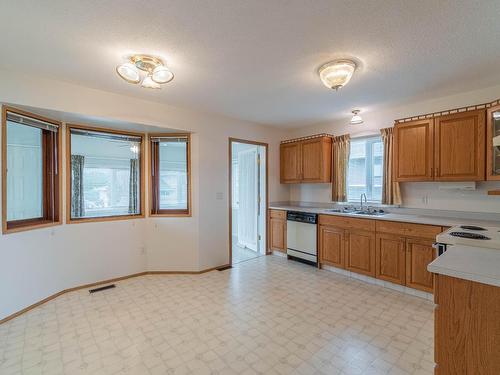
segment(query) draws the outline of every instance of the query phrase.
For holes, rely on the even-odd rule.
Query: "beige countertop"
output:
[[[428,271],[435,273],[486,284],[500,287],[500,249],[481,248],[469,246],[454,245],[448,247],[446,252],[445,252],[428,265]]]
[[[415,210],[415,212],[424,211],[426,212],[421,214],[419,213],[412,214],[391,212],[390,209],[383,209],[390,212],[381,216],[367,215],[352,214],[328,211],[328,208],[320,207],[311,207],[277,204],[271,204],[269,208],[273,209],[289,211],[307,212],[326,215],[342,216],[362,218],[366,218],[376,220],[381,220],[402,222],[422,224],[442,226],[475,225],[493,227],[500,227],[500,221],[492,220],[486,220],[474,218],[460,217],[463,213],[457,212],[455,217],[447,216],[439,216],[440,212],[439,210]]]

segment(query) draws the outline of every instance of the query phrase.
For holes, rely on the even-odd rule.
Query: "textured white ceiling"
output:
[[[267,124],[290,126],[348,117],[351,108],[360,107],[366,112],[383,105],[394,105],[500,84],[500,0],[422,0],[418,1],[384,0],[348,1],[326,0],[213,0],[147,0],[85,0],[2,0],[0,6],[0,68],[22,71],[91,87]],[[114,68],[126,55],[134,52],[155,54],[165,58],[177,77],[160,91],[149,91],[122,81],[115,73]],[[361,66],[348,86],[338,92],[328,90],[320,83],[316,70],[324,62],[340,57],[356,57]]]

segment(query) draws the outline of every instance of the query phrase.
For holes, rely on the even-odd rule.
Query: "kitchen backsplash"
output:
[[[401,207],[412,208],[433,209],[457,211],[468,211],[477,212],[500,213],[500,196],[487,196],[487,190],[500,189],[500,182],[478,182],[475,190],[442,189],[447,184],[434,182],[425,183],[421,183],[402,183],[401,188],[403,203]],[[290,186],[290,201],[301,202],[331,203],[331,184],[295,184]]]

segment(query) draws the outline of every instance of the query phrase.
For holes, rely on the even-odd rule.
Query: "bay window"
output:
[[[175,134],[173,135],[150,135],[150,159],[151,163],[150,167],[151,215],[156,216],[191,216],[190,187],[190,134]]]
[[[35,227],[54,225],[60,223],[60,123],[52,120],[9,107],[3,107],[2,136],[2,169],[3,223],[2,228],[4,233],[29,229]]]
[[[68,136],[68,193],[69,201],[68,208],[69,222],[79,221],[87,219],[94,221],[115,218],[143,217],[143,170],[142,166],[143,150],[143,135],[121,131],[86,128],[70,125],[67,132]]]

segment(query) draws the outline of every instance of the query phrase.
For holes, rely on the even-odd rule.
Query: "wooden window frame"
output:
[[[154,217],[192,217],[192,194],[191,171],[191,133],[153,133],[148,135],[149,159],[149,216]],[[157,150],[157,145],[151,139],[157,137],[170,137],[174,138],[179,137],[186,137],[187,139],[186,155],[187,171],[187,209],[182,210],[174,209],[173,210],[167,209],[162,210],[157,207],[158,197],[158,172],[159,164],[157,159],[158,155]]]
[[[61,161],[62,149],[62,123],[51,119],[47,118],[9,106],[2,106],[2,233],[6,234],[54,226],[62,224],[62,165]],[[43,192],[42,196],[43,204],[43,210],[42,217],[7,222],[7,112],[25,116],[51,124],[56,125],[58,129],[56,137],[51,136],[52,132],[46,130],[42,130],[43,173]]]
[[[108,128],[104,128],[78,124],[67,124],[66,127],[66,224],[73,224],[93,222],[98,222],[115,221],[145,218],[145,164],[146,157],[145,148],[145,141],[146,137],[144,133],[140,133]],[[141,137],[140,156],[140,213],[132,215],[118,215],[98,217],[71,218],[71,200],[72,196],[71,175],[71,129],[85,130],[97,132],[129,136]]]

